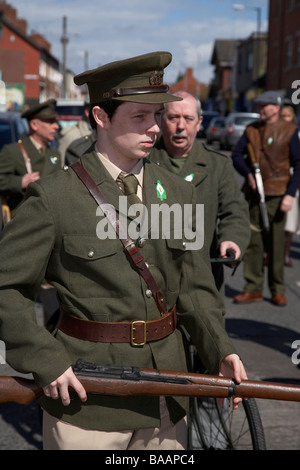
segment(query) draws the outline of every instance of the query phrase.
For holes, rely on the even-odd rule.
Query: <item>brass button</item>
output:
[[[64,165],[63,169],[64,171],[68,171],[69,168],[68,165]]]
[[[183,248],[186,249],[186,242],[183,242]]]
[[[147,289],[146,292],[145,291],[147,297],[150,298],[152,295],[152,291],[149,289]]]
[[[95,254],[93,250],[90,250],[88,253],[88,257],[91,258],[95,255],[93,254]]]
[[[146,239],[145,238],[141,238],[138,243],[138,245],[140,248],[144,247],[146,243]]]

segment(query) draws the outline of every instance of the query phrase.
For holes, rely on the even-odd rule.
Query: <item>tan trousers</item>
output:
[[[187,445],[187,422],[186,417],[173,426],[170,420],[165,400],[162,396],[161,398],[161,428],[142,429],[119,432],[111,432],[88,430],[77,427],[61,421],[44,412],[43,423],[43,446],[44,450],[185,450]]]

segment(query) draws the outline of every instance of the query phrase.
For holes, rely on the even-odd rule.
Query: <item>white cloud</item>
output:
[[[172,82],[188,67],[193,67],[196,78],[207,83],[212,77],[212,69],[210,62],[215,39],[246,38],[256,29],[256,19],[253,11],[233,12],[231,0],[210,0],[210,2],[199,0],[150,0],[91,0],[84,2],[80,0],[7,0],[18,12],[18,16],[27,19],[29,32],[34,29],[44,35],[52,44],[51,52],[58,60],[62,60],[62,46],[61,41],[63,16],[67,16],[67,33],[69,40],[67,47],[67,67],[75,73],[80,73],[85,69],[84,52],[88,52],[88,67],[93,68],[108,62],[156,50],[169,50],[173,55],[173,61],[166,71],[166,80]],[[264,16],[266,18],[268,0],[256,0],[255,5],[262,4]],[[248,0],[248,5],[253,0]]]

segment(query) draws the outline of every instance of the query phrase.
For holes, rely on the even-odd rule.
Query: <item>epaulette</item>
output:
[[[219,150],[213,149],[215,148],[210,147],[203,143],[204,144],[202,144],[205,149],[206,150],[214,153],[219,155],[220,156],[227,158],[229,158],[229,156],[223,153]]]

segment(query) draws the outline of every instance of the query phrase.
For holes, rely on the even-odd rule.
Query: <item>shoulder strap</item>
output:
[[[28,174],[32,173],[32,171],[31,162],[29,157],[21,141],[18,141],[17,144],[19,147],[22,153],[24,160],[27,171]]]
[[[72,169],[87,188],[104,213],[110,223],[116,232],[126,251],[151,291],[157,306],[161,314],[167,313],[167,307],[165,299],[158,289],[155,281],[143,258],[135,244],[128,235],[120,223],[119,219],[115,214],[112,216],[111,212],[104,206],[109,204],[108,202],[98,187],[89,174],[84,168],[81,163],[78,161],[69,166]]]

